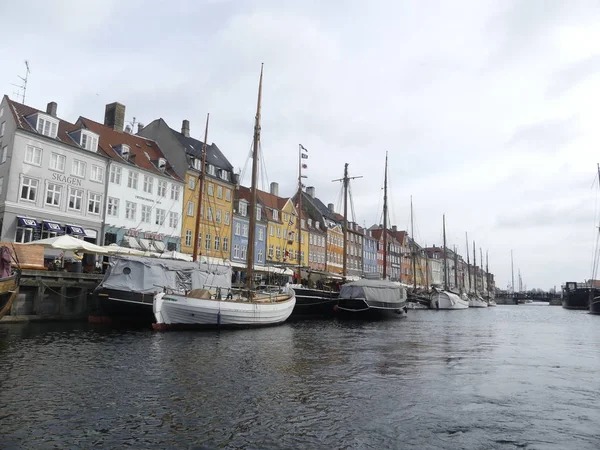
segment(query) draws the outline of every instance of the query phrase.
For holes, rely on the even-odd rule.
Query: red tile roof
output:
[[[114,160],[128,163],[157,174],[166,175],[178,181],[183,180],[176,174],[156,142],[149,139],[124,132],[117,131],[112,128],[91,120],[81,116],[76,123],[99,135],[99,140],[98,147],[104,154]],[[130,147],[130,159],[127,161],[114,149],[122,143]],[[157,166],[157,162],[159,158],[164,158],[167,162],[167,169],[163,172]]]

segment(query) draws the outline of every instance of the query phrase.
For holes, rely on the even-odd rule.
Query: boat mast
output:
[[[256,216],[257,194],[258,155],[259,150],[260,136],[261,99],[262,95],[263,65],[261,63],[261,69],[259,83],[257,106],[254,131],[252,159],[252,173],[251,184],[249,230],[247,262],[247,270],[246,285],[250,290],[253,286],[253,265],[254,259],[255,237]]]
[[[297,280],[298,284],[301,284],[301,269],[302,265],[301,258],[302,250],[301,233],[301,226],[302,204],[302,197],[303,193],[302,188],[302,154],[303,146],[299,143],[298,156],[299,163],[298,172],[298,206],[297,229],[297,238],[298,242],[297,257],[298,269]]]
[[[481,283],[482,281],[481,291],[483,294],[484,290],[484,277],[483,262],[483,258],[482,249],[480,246],[480,256],[481,274]]]
[[[467,264],[468,274],[469,290],[468,292],[470,293],[472,289],[471,282],[471,269],[469,257],[469,249],[468,238],[468,234],[469,233],[465,232],[466,244]]]
[[[195,228],[193,255],[193,261],[197,261],[199,254],[199,249],[202,243],[199,238],[200,220],[202,209],[202,202],[205,174],[205,170],[207,147],[207,137],[209,121],[209,113],[207,113],[204,141],[202,147],[201,164],[200,173],[198,177],[199,188],[199,192],[196,215]]]
[[[429,289],[429,271],[428,258],[427,245],[425,245],[425,263],[426,275],[425,273],[426,279],[426,286],[427,292]]]
[[[489,274],[488,255],[488,250],[486,250],[486,283],[488,299],[490,298],[490,278]]]
[[[477,293],[477,275],[476,254],[476,250],[475,241],[473,241],[473,283],[475,296]]]
[[[455,289],[459,288],[458,287],[458,257],[456,249],[456,246],[454,246],[454,273]]]
[[[345,282],[347,275],[347,258],[348,252],[347,246],[348,241],[347,234],[348,230],[347,211],[348,183],[349,185],[348,170],[348,163],[345,163],[344,170],[343,184],[344,196],[344,201],[343,212],[344,216],[343,227],[343,240],[344,244],[343,255],[343,270],[342,275]]]
[[[512,290],[512,291],[513,296],[515,292],[514,287],[514,272],[513,255],[513,251],[511,248],[511,272]]]
[[[385,167],[384,184],[384,191],[383,220],[383,279],[385,280],[387,277],[387,175],[388,155],[386,151]]]
[[[445,217],[445,213],[443,216],[443,253],[444,257],[443,261],[444,273],[444,290],[449,290],[448,287],[448,270],[447,257],[446,252],[447,254],[446,241],[446,236]]]
[[[416,293],[417,288],[416,271],[416,246],[414,236],[414,230],[413,211],[413,207],[412,196],[411,194],[410,202],[410,206],[411,232],[412,250],[411,254],[412,258],[413,274],[413,287]]]

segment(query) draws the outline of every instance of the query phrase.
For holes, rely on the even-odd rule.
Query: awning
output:
[[[162,252],[164,252],[166,247],[164,243],[165,242],[153,240],[152,243],[157,251]]]
[[[53,232],[59,233],[63,233],[64,231],[62,227],[59,223],[48,221],[43,221],[43,228],[46,230]]]
[[[123,243],[127,245],[128,247],[133,249],[142,250],[141,246],[140,246],[135,238],[131,236],[124,236],[123,239]]]
[[[66,226],[68,234],[84,236],[86,236],[86,234],[82,227],[74,225],[69,225],[67,224]]]
[[[143,250],[151,251],[153,250],[151,247],[151,242],[149,239],[139,238],[139,243]]]
[[[40,228],[40,224],[34,219],[23,217],[17,217],[18,222],[20,226],[24,227],[33,228]]]

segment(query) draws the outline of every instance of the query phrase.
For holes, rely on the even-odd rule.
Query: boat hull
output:
[[[201,328],[241,328],[278,325],[286,321],[293,311],[296,301],[294,294],[286,296],[288,300],[272,302],[254,302],[238,300],[226,300],[208,299],[187,297],[183,295],[159,293],[154,297],[153,310],[156,320],[152,327],[157,330]]]
[[[478,297],[472,297],[474,298],[469,298],[468,303],[469,308],[486,308],[488,307],[488,303],[483,299]]]
[[[587,310],[590,306],[590,288],[577,288],[577,289],[566,291],[562,299],[562,307],[566,309],[583,310]]]
[[[342,317],[364,320],[371,320],[386,319],[404,317],[407,309],[405,301],[391,303],[387,302],[367,301],[363,299],[345,299],[339,298],[336,312]]]
[[[293,318],[299,318],[309,316],[320,316],[322,317],[333,316],[335,312],[334,309],[338,302],[339,292],[321,290],[298,287],[294,286],[293,289],[295,293],[296,303],[291,316]]]
[[[153,311],[153,303],[154,293],[145,294],[140,292],[126,291],[102,288],[95,293],[96,309],[89,317],[88,322],[93,323],[132,324],[141,326],[150,325],[155,322],[155,317]]]
[[[600,315],[600,296],[595,296],[590,303],[589,308],[590,313],[593,314]]]
[[[0,279],[0,319],[10,312],[13,303],[18,293],[18,277],[15,275],[11,276]]]
[[[438,310],[461,310],[468,309],[469,303],[465,300],[460,298],[458,295],[448,291],[434,292],[431,297],[431,308]]]

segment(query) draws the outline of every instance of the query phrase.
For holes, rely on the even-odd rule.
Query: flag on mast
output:
[[[300,147],[304,152],[308,152],[308,150],[301,144],[300,143]]]
[[[308,159],[308,155],[303,153],[302,156],[301,154],[302,159]]]
[[[305,169],[307,169],[308,165],[307,167],[307,164],[302,164],[302,168]]]

